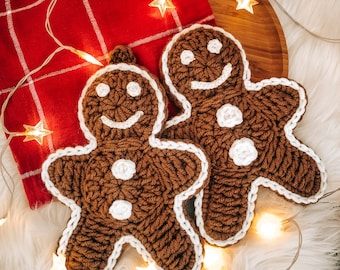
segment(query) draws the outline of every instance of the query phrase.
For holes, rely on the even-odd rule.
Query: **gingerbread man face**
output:
[[[82,105],[85,125],[98,141],[103,142],[121,138],[132,137],[138,137],[145,140],[150,136],[158,114],[158,107],[153,105],[158,103],[154,88],[158,87],[155,81],[150,82],[146,76],[146,71],[124,63],[110,66],[100,72],[88,82],[87,90]],[[158,120],[164,121],[166,114],[163,118]]]
[[[169,120],[166,125],[167,129],[164,134],[168,138],[187,138],[199,143],[206,151],[211,161],[211,178],[208,186],[197,196],[195,204],[196,219],[201,233],[210,243],[222,246],[230,245],[243,238],[250,225],[254,215],[254,207],[259,185],[265,186],[298,203],[311,203],[321,197],[325,189],[326,175],[324,167],[318,156],[309,148],[294,137],[293,130],[303,114],[307,103],[304,89],[295,82],[285,79],[272,78],[258,83],[250,83],[250,73],[244,51],[238,41],[230,34],[219,28],[206,25],[195,25],[175,35],[166,47],[162,56],[162,74],[170,94],[181,110],[180,114]]]
[[[243,83],[237,80],[241,73],[243,76],[244,67],[238,64],[242,61],[239,49],[234,42],[227,37],[224,33],[208,28],[204,28],[204,35],[201,35],[200,31],[183,31],[187,34],[178,36],[178,38],[163,56],[162,63],[163,74],[166,74],[165,78],[172,91],[178,91],[186,97],[193,107],[200,106],[197,102],[201,102],[204,96],[216,96],[217,91],[224,95],[227,90],[231,94],[236,84]]]
[[[73,210],[71,218],[60,240],[58,252],[65,254],[67,269],[113,269],[122,252],[124,244],[129,244],[136,248],[147,261],[155,263],[159,269],[200,269],[202,261],[202,246],[199,238],[186,216],[183,207],[184,202],[202,190],[209,177],[209,165],[206,157],[201,148],[191,143],[165,140],[158,137],[163,128],[166,113],[165,106],[167,102],[165,94],[159,83],[148,71],[134,64],[118,63],[105,67],[90,78],[79,101],[79,115],[80,125],[86,137],[90,140],[88,145],[62,149],[51,155],[43,165],[42,177],[49,191]]]

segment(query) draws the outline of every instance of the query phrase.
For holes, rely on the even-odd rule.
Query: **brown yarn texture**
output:
[[[97,148],[90,153],[71,156],[62,156],[50,165],[48,172],[51,180],[59,191],[65,196],[75,201],[81,208],[81,218],[67,245],[66,262],[67,269],[102,269],[107,265],[107,261],[113,250],[116,242],[123,236],[132,235],[141,242],[158,265],[165,269],[192,269],[195,259],[195,253],[192,241],[177,220],[174,210],[174,197],[189,188],[197,179],[201,171],[201,160],[194,154],[188,151],[154,148],[148,142],[158,113],[167,113],[158,111],[158,100],[148,80],[135,72],[129,71],[113,70],[97,78],[88,89],[83,100],[83,113],[86,125],[97,141]],[[130,180],[116,179],[111,171],[112,164],[119,159],[127,159],[133,161],[136,166],[136,172]],[[102,123],[100,116],[104,115],[115,121],[124,121],[139,110],[145,113],[133,127],[125,129],[109,128]],[[128,219],[122,220],[115,219],[109,212],[109,208],[115,200],[125,200],[132,203],[132,214]],[[142,89],[141,95],[137,97],[127,95],[126,86],[131,81],[138,82]],[[96,94],[96,86],[100,83],[105,83],[109,85],[111,90],[107,96],[102,98]],[[164,91],[160,87],[165,104],[167,103]],[[126,59],[132,59],[129,55]]]
[[[319,191],[321,183],[320,171],[314,159],[304,152],[293,146],[286,137],[283,128],[299,107],[299,95],[296,89],[282,85],[265,86],[259,91],[250,91],[246,90],[243,79],[244,67],[240,51],[234,41],[218,31],[212,29],[196,28],[180,36],[173,45],[168,54],[168,62],[169,76],[178,92],[184,95],[192,105],[191,117],[169,128],[165,132],[166,138],[187,138],[200,144],[205,150],[211,161],[211,179],[204,191],[202,211],[205,229],[208,235],[217,240],[227,240],[241,230],[246,217],[248,206],[248,195],[253,181],[259,177],[265,177],[270,179],[294,193],[304,197],[312,196]],[[252,140],[258,152],[258,157],[250,164],[246,166],[237,166],[229,156],[229,151],[233,142],[244,137]],[[217,124],[216,113],[223,104],[231,104],[237,107],[242,112],[243,122],[231,128],[221,127]],[[223,67],[229,63],[233,66],[230,77],[222,84],[216,88],[209,90],[192,90],[190,83],[194,81],[212,82],[221,75]],[[193,52],[196,59],[188,65],[181,64],[180,55],[185,49]],[[209,52],[207,48],[208,42],[217,38],[223,45],[219,54]],[[170,98],[176,100],[175,96]]]

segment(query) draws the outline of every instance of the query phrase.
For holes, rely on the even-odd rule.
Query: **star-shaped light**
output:
[[[37,142],[41,145],[42,145],[44,137],[52,133],[52,131],[48,130],[43,127],[43,123],[44,122],[40,121],[34,126],[32,126],[24,124],[25,131],[23,132],[17,133],[16,136],[26,136],[24,140],[24,142],[35,140]]]
[[[237,0],[238,4],[236,8],[236,10],[244,9],[253,14],[254,14],[253,7],[253,6],[258,4],[258,2],[254,0]]]
[[[148,5],[152,7],[157,7],[160,11],[162,17],[164,17],[164,16],[166,9],[171,8],[175,8],[174,4],[170,1],[172,0],[154,0]]]

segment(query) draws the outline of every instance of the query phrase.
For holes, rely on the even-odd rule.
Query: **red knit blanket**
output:
[[[104,56],[117,45],[124,44],[132,48],[140,64],[147,67],[153,74],[158,75],[159,58],[166,43],[173,34],[196,22],[214,24],[213,15],[207,0],[198,0],[194,2],[187,0],[173,0],[176,9],[167,9],[163,18],[157,7],[150,7],[151,0],[127,0],[123,1],[97,0],[70,1],[58,0],[51,14],[50,22],[54,34],[62,43],[89,53],[104,64],[108,64]],[[29,77],[10,99],[4,114],[5,127],[12,132],[24,132],[24,124],[33,126],[42,120],[46,129],[54,132],[44,138],[41,146],[35,140],[24,142],[22,136],[14,136],[9,144],[18,166],[29,203],[32,208],[43,204],[51,200],[51,196],[44,187],[40,177],[42,163],[49,154],[60,148],[86,144],[86,140],[80,130],[77,115],[77,102],[86,81],[99,67],[85,61],[67,50],[62,50],[50,62],[38,72]],[[6,0],[0,4],[0,61],[1,65],[0,86],[0,103],[4,102],[19,80],[42,63],[58,46],[48,34],[45,27],[46,12],[50,1],[40,0]]]

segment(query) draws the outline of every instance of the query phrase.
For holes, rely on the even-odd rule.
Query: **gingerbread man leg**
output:
[[[157,218],[153,217],[150,219],[155,221],[147,224],[148,218],[136,227],[143,228],[147,228],[149,230],[141,229],[139,238],[159,266],[167,266],[167,269],[197,269],[197,259],[202,251],[200,246],[191,244],[193,240],[192,237],[187,234],[179,224],[177,220],[172,213],[172,205],[161,207],[156,211],[154,211],[153,215],[157,215]],[[194,240],[198,241],[198,238]]]
[[[115,243],[115,239],[119,239],[120,235],[119,231],[112,232],[107,224],[107,221],[102,222],[96,217],[89,215],[80,219],[78,225],[70,238],[67,248],[66,259],[67,257],[66,265],[68,270],[82,270],[103,269],[106,267],[108,259],[113,249],[113,244]]]
[[[219,239],[223,242],[234,243],[237,239],[233,237],[241,230],[245,220],[246,220],[248,207],[249,207],[248,202],[245,198],[247,198],[250,186],[247,188],[243,185],[246,179],[238,178],[240,179],[235,178],[229,181],[225,181],[225,176],[214,175],[214,185],[211,185],[204,189],[202,197],[198,196],[195,203],[197,207],[195,210],[197,217],[199,223],[203,217],[204,223],[204,227],[201,227],[201,233],[208,239]],[[246,180],[251,183],[250,179]],[[212,243],[215,240],[211,240]]]

